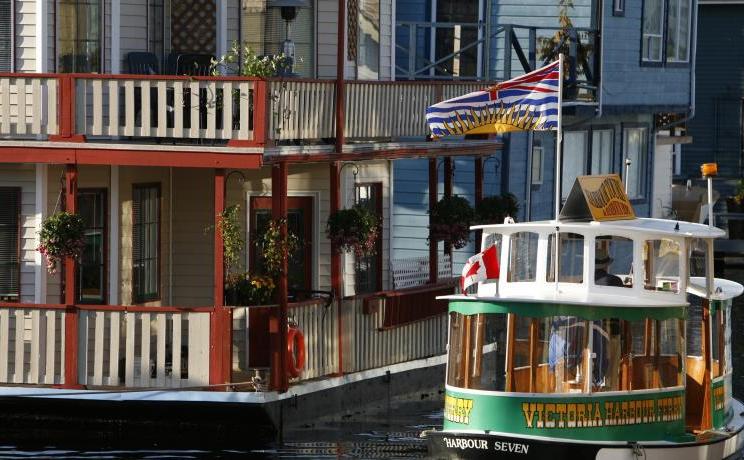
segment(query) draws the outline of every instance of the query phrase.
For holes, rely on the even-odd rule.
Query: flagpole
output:
[[[561,188],[560,184],[561,180],[562,142],[563,137],[562,126],[562,106],[563,84],[563,54],[559,53],[559,79],[558,102],[557,127],[556,144],[555,182],[555,220],[558,221],[559,217],[561,198]]]

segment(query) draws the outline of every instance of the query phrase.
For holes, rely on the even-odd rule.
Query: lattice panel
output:
[[[172,28],[172,48],[174,52],[181,53],[215,54],[216,50],[216,0],[180,0],[172,2],[172,14],[171,18]]]

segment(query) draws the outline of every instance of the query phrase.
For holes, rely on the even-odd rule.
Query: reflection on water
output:
[[[0,438],[0,459],[39,459],[43,458],[66,459],[208,459],[217,458],[234,459],[335,459],[340,458],[363,459],[397,459],[426,458],[426,445],[419,435],[421,431],[441,427],[443,415],[442,411],[443,401],[426,400],[417,402],[410,402],[391,407],[385,413],[364,416],[364,420],[329,421],[292,429],[286,432],[283,443],[267,447],[262,450],[243,451],[227,450],[221,451],[148,449],[126,450],[73,450],[49,448],[22,449],[11,446],[3,446]],[[744,331],[744,295],[734,302],[732,317],[733,328],[734,396],[744,399],[744,342],[739,331]],[[729,269],[724,277],[744,284],[744,269]]]

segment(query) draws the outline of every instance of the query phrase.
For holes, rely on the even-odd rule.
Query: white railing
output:
[[[411,257],[391,260],[390,267],[393,279],[393,283],[394,289],[402,289],[426,285],[429,281],[429,256],[422,256],[420,257]],[[445,253],[439,255],[438,266],[438,275],[439,279],[451,278],[452,274],[452,263],[451,256]]]
[[[283,80],[281,81],[270,81],[269,86],[270,107],[269,116],[269,138],[277,140],[335,138],[335,83],[331,81],[301,81]]]
[[[31,309],[2,307],[0,311],[0,383],[31,384],[62,384],[64,379],[64,311],[56,309]]]
[[[82,310],[79,314],[79,379],[81,384],[92,386],[115,386],[168,388],[209,385],[209,312],[139,312]]]
[[[0,135],[51,135],[58,134],[58,102],[58,80],[54,78],[39,77],[0,77]]]
[[[392,328],[383,329],[386,298],[369,299],[366,309],[362,298],[345,299],[342,310],[344,337],[344,372],[354,372],[381,367],[412,360],[435,356],[445,353],[447,337],[447,315],[443,314]]]
[[[87,136],[115,136],[204,139],[220,140],[253,140],[252,112],[251,107],[255,85],[254,81],[217,79],[138,77],[130,78],[76,78],[77,131]]]

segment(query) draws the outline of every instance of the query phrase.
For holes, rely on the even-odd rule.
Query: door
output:
[[[313,222],[313,197],[288,197],[287,202],[287,219],[288,231],[298,237],[299,244],[296,250],[289,254],[288,265],[288,283],[291,295],[302,295],[302,291],[312,290]],[[271,197],[250,197],[250,216],[249,235],[250,247],[249,270],[253,273],[265,273],[262,256],[256,245],[257,238],[264,233],[271,218]]]

